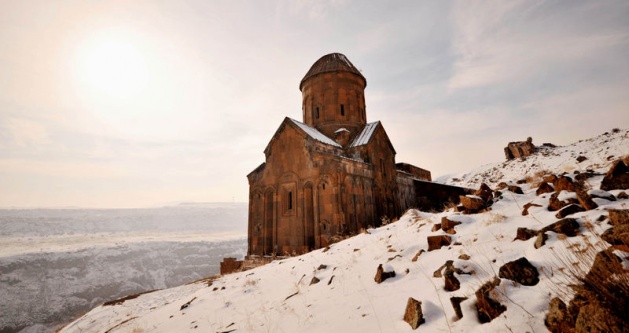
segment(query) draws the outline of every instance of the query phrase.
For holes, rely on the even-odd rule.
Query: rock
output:
[[[577,235],[580,229],[580,225],[575,218],[565,218],[547,226],[540,230],[541,232],[554,231],[552,232],[563,234],[569,237],[573,237]]]
[[[576,159],[578,163],[580,163],[588,159],[586,158],[588,157],[582,156],[578,156]]]
[[[610,309],[602,305],[597,301],[593,301],[580,308],[575,324],[574,331],[576,333],[621,333],[629,331],[629,326],[626,319],[623,320],[614,315]]]
[[[410,325],[413,330],[417,329],[419,326],[425,322],[421,306],[422,302],[418,301],[411,297],[409,297],[405,311],[404,317],[404,321]]]
[[[542,207],[541,205],[532,203],[531,201],[523,206],[523,210],[521,214],[524,216],[526,216],[530,213],[528,213],[528,209],[533,206],[538,207]]]
[[[446,270],[444,274],[444,284],[445,282],[444,289],[447,291],[451,292],[460,289],[460,282],[454,275],[454,271],[448,270]]]
[[[516,194],[523,194],[521,187],[514,185],[507,185],[507,189],[512,192]]]
[[[475,293],[477,299],[476,304],[478,318],[481,323],[486,323],[491,321],[502,313],[507,310],[506,306],[502,305],[497,301],[491,298],[490,294],[493,289],[497,287],[500,283],[500,279],[494,277],[494,280],[488,282],[481,286]]]
[[[629,197],[629,196],[626,192],[622,191],[624,192],[620,192],[617,196],[618,199],[628,199]]]
[[[468,299],[467,297],[451,297],[450,300],[452,306],[455,312],[455,314],[458,321],[460,319],[464,317],[463,316],[462,310],[460,304],[464,301]]]
[[[629,189],[629,168],[623,160],[617,160],[608,171],[603,179],[601,183],[600,189],[604,190],[625,189]]]
[[[323,264],[320,264],[318,268],[316,269],[318,270],[322,270],[327,268],[327,265]]]
[[[615,225],[625,224],[629,224],[629,209],[608,209],[609,215],[609,220],[610,224]]]
[[[571,204],[561,209],[555,216],[558,218],[565,218],[565,217],[576,213],[585,211],[586,210],[582,207],[578,205],[574,204]]]
[[[550,301],[549,306],[548,314],[545,319],[545,324],[548,329],[553,333],[562,333],[567,332],[569,328],[569,324],[567,321],[567,309],[566,305],[562,300],[556,297]]]
[[[620,224],[614,226],[611,228],[606,230],[600,237],[607,242],[612,245],[629,245],[629,224]]]
[[[486,207],[485,200],[478,196],[471,196],[467,195],[465,196],[460,196],[460,200],[462,205],[468,210],[477,211],[482,209]]]
[[[473,195],[478,196],[484,199],[486,203],[487,202],[490,201],[493,197],[493,191],[486,183],[482,183],[478,190],[476,190],[473,194]]]
[[[412,262],[416,262],[420,255],[426,251],[424,249],[420,249],[415,255],[412,259]]]
[[[517,229],[517,231],[516,236],[514,240],[527,240],[535,236],[538,232],[539,231],[521,227]]]
[[[597,190],[595,191],[590,191],[590,193],[588,193],[591,197],[592,198],[597,198],[604,199],[610,201],[616,201],[616,197],[614,197],[614,195],[608,192],[601,190]]]
[[[558,193],[554,193],[550,196],[549,201],[548,210],[551,211],[555,211],[559,210],[568,205],[567,201],[562,201],[558,199]]]
[[[453,260],[447,260],[445,263],[436,270],[433,273],[433,277],[438,278],[444,277],[443,276],[442,272],[445,268],[453,266]]]
[[[526,140],[528,141],[509,142],[507,146],[504,149],[505,156],[508,161],[515,158],[523,158],[529,156],[537,151],[536,147],[533,145],[531,136]]]
[[[311,280],[309,285],[318,284],[316,283],[320,282],[320,278],[319,280],[315,275]]]
[[[549,175],[544,175],[542,178],[543,182],[549,183],[553,183],[558,177],[554,174],[547,174]]]
[[[462,255],[459,255],[458,259],[465,260],[469,260],[471,257],[469,255],[465,254],[460,254]]]
[[[499,272],[499,277],[508,279],[519,283],[523,285],[530,286],[536,285],[539,281],[539,274],[536,268],[524,257],[523,257],[513,261],[509,262],[500,267]]]
[[[427,237],[428,247],[428,251],[436,250],[441,248],[443,246],[447,246],[451,244],[451,237],[446,235],[439,235],[435,236],[429,236]]]
[[[442,230],[447,231],[454,228],[456,226],[461,224],[461,222],[451,220],[446,217],[442,217],[441,224],[441,226]]]
[[[506,188],[507,187],[507,183],[505,182],[500,182],[496,187],[495,189],[498,190],[502,190]]]
[[[621,260],[610,249],[599,252],[596,256],[590,270],[585,277],[585,281],[587,285],[598,286],[607,280],[612,274],[621,274],[624,270]]]
[[[395,271],[387,272],[385,272],[382,266],[382,264],[380,264],[377,269],[377,270],[376,274],[374,278],[375,282],[379,284],[386,280],[387,279],[393,277],[397,276],[396,275]]]
[[[592,199],[592,198],[587,192],[587,191],[580,189],[576,191],[577,195],[577,201],[578,199],[580,205],[586,210],[591,210],[597,208],[598,206]]]
[[[440,230],[442,226],[441,224],[434,224],[431,230],[433,232]]]
[[[536,191],[536,195],[538,196],[545,193],[550,193],[554,192],[554,188],[550,184],[546,182],[542,182]]]
[[[569,192],[574,192],[577,188],[577,184],[570,178],[566,176],[559,176],[553,183],[554,188],[556,193],[560,193],[561,191],[565,190]]]
[[[536,240],[534,244],[535,249],[538,249],[544,246],[546,241],[547,241],[548,237],[544,232],[539,232],[537,236]]]

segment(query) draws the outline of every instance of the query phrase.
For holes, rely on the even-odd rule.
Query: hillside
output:
[[[603,175],[618,157],[629,154],[629,131],[621,130],[565,146],[545,149],[530,157],[486,166],[442,180],[447,183],[478,188],[482,181],[494,188],[507,186],[499,192],[488,192],[491,197],[471,196],[471,200],[483,199],[490,208],[462,211],[454,207],[440,214],[410,210],[398,221],[301,256],[276,261],[256,269],[137,296],[111,305],[100,306],[65,327],[61,332],[285,332],[412,332],[412,328],[403,319],[409,296],[420,301],[424,320],[417,332],[546,332],[545,320],[551,299],[558,297],[567,304],[576,295],[571,285],[579,285],[578,279],[588,272],[597,253],[610,245],[601,239],[601,234],[610,227],[608,209],[627,209],[629,202],[622,190],[600,190]],[[547,209],[550,202],[577,202],[577,195],[571,190],[560,191],[561,182],[577,183],[580,178],[582,189],[597,207],[568,215],[575,222],[556,225],[558,212]],[[614,281],[625,282],[618,291],[627,291],[628,253],[619,247],[613,253],[622,258],[625,270],[612,275]],[[482,300],[493,307],[496,318],[482,325],[477,311],[477,302]],[[567,175],[556,182],[554,191],[537,195],[536,189],[547,175]],[[451,244],[429,251],[429,236],[451,237]],[[524,257],[531,263],[532,269],[515,268],[505,273],[504,265]],[[395,276],[378,283],[373,279],[381,263],[385,272],[395,271]],[[450,300],[454,297],[460,304],[462,318],[458,319]],[[499,275],[503,277],[493,289],[486,286]],[[515,181],[526,178],[528,182],[516,185],[524,192],[518,195]],[[529,208],[527,215],[521,214],[526,203],[538,204]],[[545,230],[546,241],[532,231]],[[516,272],[523,272],[525,279],[509,277]],[[477,293],[481,286],[487,287],[486,293]],[[580,163],[575,159],[580,156],[587,158]],[[588,169],[592,170],[585,176],[578,176]],[[531,271],[538,271],[538,277],[531,276]]]

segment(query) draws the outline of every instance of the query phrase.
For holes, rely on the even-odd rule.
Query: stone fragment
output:
[[[592,197],[590,198],[598,198],[607,200],[612,201],[616,201],[616,197],[614,197],[614,195],[606,191],[600,190],[596,190],[598,191],[592,191],[588,194]]]
[[[439,249],[443,246],[447,246],[451,244],[451,237],[446,235],[439,235],[435,236],[429,236],[427,237],[428,247],[428,251],[431,251]]]
[[[467,297],[451,297],[450,300],[452,306],[455,312],[455,313],[457,320],[462,319],[463,317],[462,309],[460,304],[464,301],[468,299]]]
[[[548,314],[545,319],[545,324],[548,329],[553,333],[562,333],[566,332],[568,328],[567,317],[567,308],[565,303],[558,297],[554,297],[549,303],[549,307]]]
[[[554,174],[547,174],[542,177],[543,182],[549,183],[553,183],[558,177]]]
[[[573,237],[577,235],[580,229],[580,225],[575,218],[565,218],[547,226],[540,230],[541,232],[552,231],[556,233],[564,234],[569,237]]]
[[[442,230],[446,231],[452,229],[456,226],[461,224],[461,222],[448,219],[448,217],[442,217],[441,224],[441,226]]]
[[[312,276],[314,277],[312,278],[309,285],[318,284],[316,283],[320,282],[320,278],[319,280],[316,276]]]
[[[476,190],[473,194],[473,195],[478,196],[482,198],[487,202],[491,200],[493,198],[494,194],[493,190],[485,183],[482,183],[478,190]]]
[[[420,255],[426,251],[424,249],[420,249],[415,255],[412,259],[412,262],[416,262]]]
[[[550,193],[554,192],[554,188],[550,184],[546,182],[542,182],[536,191],[536,195],[538,196],[545,193]]]
[[[625,245],[629,246],[629,224],[621,224],[613,226],[612,228],[606,230],[600,237],[607,242],[612,245]]]
[[[380,264],[377,269],[377,270],[376,274],[374,278],[375,282],[379,284],[386,280],[387,279],[393,277],[397,276],[396,275],[395,271],[387,272],[385,272],[382,266],[382,264]]]
[[[628,199],[629,197],[629,195],[624,191],[622,192],[620,192],[617,196],[618,199]]]
[[[538,249],[544,246],[548,238],[548,237],[545,233],[541,232],[539,233],[538,233],[534,246],[537,250]]]
[[[468,195],[464,196],[460,196],[460,200],[462,205],[468,210],[477,211],[482,209],[486,207],[485,201],[480,197],[478,196],[471,196]]]
[[[588,159],[587,158],[587,157],[580,155],[582,156],[578,156],[576,159],[578,163],[580,163]]]
[[[465,260],[469,260],[471,257],[469,255],[465,254],[460,254],[462,255],[459,255],[458,259]]]
[[[550,196],[549,201],[548,210],[551,211],[557,211],[568,205],[568,202],[559,200],[558,197],[558,193],[554,193]]]
[[[574,192],[577,188],[577,184],[570,178],[566,176],[559,176],[553,183],[554,188],[556,193],[559,193],[564,190],[570,192]]]
[[[521,187],[514,185],[507,185],[507,189],[512,192],[516,194],[523,194],[523,189],[522,191]]]
[[[542,207],[541,205],[532,203],[531,201],[523,206],[523,210],[521,214],[524,216],[527,216],[529,214],[528,210],[529,208],[534,206],[537,207]]]
[[[490,296],[491,291],[495,288],[500,284],[500,279],[494,278],[495,280],[489,281],[480,287],[475,293],[477,299],[476,304],[478,318],[481,323],[487,323],[491,321],[508,309]]]
[[[425,322],[421,306],[422,302],[418,301],[411,297],[409,297],[405,311],[404,317],[404,321],[410,325],[413,330],[417,329],[419,326]]]
[[[443,275],[444,279],[444,289],[447,291],[451,292],[460,289],[460,281],[453,275],[456,271],[453,266],[446,268]]]
[[[609,215],[609,220],[610,224],[615,225],[625,224],[629,224],[629,209],[608,209]]]
[[[556,215],[554,215],[558,218],[564,218],[568,216],[576,213],[585,211],[586,210],[582,207],[578,205],[574,204],[571,204],[567,206],[558,211]]]
[[[623,160],[617,160],[608,171],[603,179],[601,183],[600,189],[610,191],[608,190],[621,189],[629,189],[629,168]]]
[[[514,261],[509,262],[500,267],[499,272],[499,277],[508,279],[519,283],[523,285],[530,286],[536,285],[539,281],[539,274],[537,270],[524,256]]]
[[[537,230],[530,229],[522,227],[519,227],[517,230],[515,239],[513,240],[527,240],[535,236],[538,232]]]
[[[434,224],[431,230],[432,231],[434,232],[440,230],[442,226],[442,224],[437,224],[439,223],[435,224]]]
[[[577,195],[577,199],[580,205],[586,210],[591,210],[597,208],[598,206],[592,199],[592,198],[587,192],[587,191],[581,189],[576,191]]]

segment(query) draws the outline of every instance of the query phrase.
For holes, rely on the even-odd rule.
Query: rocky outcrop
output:
[[[535,146],[533,145],[531,137],[528,137],[526,141],[512,142],[508,143],[507,147],[504,148],[504,151],[506,159],[509,160],[516,158],[520,158],[528,156],[536,152],[537,150]]]

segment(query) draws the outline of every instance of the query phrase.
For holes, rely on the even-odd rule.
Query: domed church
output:
[[[301,81],[299,87],[302,93],[302,122],[286,117],[281,124],[264,150],[265,161],[247,176],[250,188],[249,201],[248,256],[268,256],[300,254],[329,245],[337,237],[355,234],[370,226],[380,226],[382,220],[398,217],[408,208],[421,206],[423,198],[417,185],[422,182],[431,184],[431,172],[412,165],[395,161],[396,152],[381,122],[367,122],[365,99],[366,78],[343,54],[333,53],[324,56],[315,62]]]

